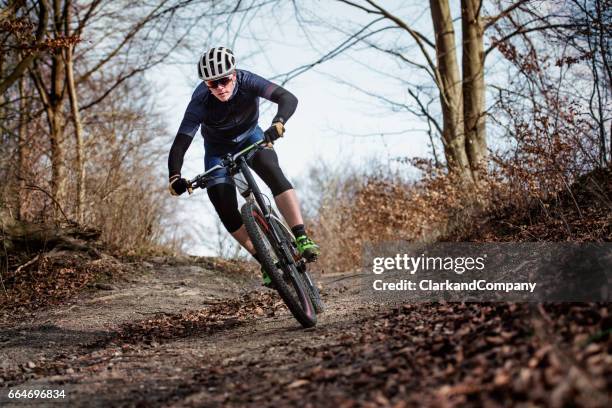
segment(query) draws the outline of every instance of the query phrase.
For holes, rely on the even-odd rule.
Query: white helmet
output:
[[[235,69],[235,58],[232,51],[230,49],[223,47],[213,47],[200,57],[198,65],[198,74],[199,78],[205,81],[214,80],[231,74]]]

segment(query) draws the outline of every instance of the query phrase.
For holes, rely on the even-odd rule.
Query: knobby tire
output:
[[[310,296],[308,290],[300,277],[296,276],[298,280],[291,280],[296,292],[301,291],[306,294],[307,309],[309,306],[311,310],[310,316],[302,306],[299,299],[299,293],[294,296],[292,291],[283,277],[283,272],[276,267],[273,257],[270,251],[274,251],[274,246],[264,232],[263,228],[270,228],[258,208],[253,201],[249,201],[242,206],[241,211],[242,218],[249,236],[254,246],[262,265],[270,277],[277,291],[290,311],[293,315],[303,327],[307,328],[315,326],[317,321],[316,316],[315,309],[310,300]],[[300,274],[294,267],[293,270],[294,274]]]

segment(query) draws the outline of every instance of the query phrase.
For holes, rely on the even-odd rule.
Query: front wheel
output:
[[[319,290],[307,269],[307,265],[305,261],[298,252],[297,246],[295,238],[289,229],[277,218],[273,217],[270,222],[276,225],[281,234],[281,238],[289,247],[292,257],[297,260],[299,259],[297,266],[297,270],[299,271],[299,276],[301,279],[308,292],[309,297],[316,313],[319,314],[325,312],[325,306],[321,298]]]
[[[275,239],[271,227],[263,216],[258,206],[253,201],[248,201],[241,207],[241,214],[248,234],[254,246],[263,267],[271,278],[275,288],[293,315],[304,328],[316,326],[316,313],[309,296],[308,290],[299,276],[294,262],[286,260],[279,242]]]

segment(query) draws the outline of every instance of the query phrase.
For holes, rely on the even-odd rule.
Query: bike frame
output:
[[[276,230],[276,224],[269,221],[274,218],[285,228],[284,222],[271,211],[266,204],[263,194],[254,178],[245,158],[246,154],[255,149],[260,148],[264,141],[262,140],[251,145],[233,155],[229,154],[223,159],[222,164],[213,167],[204,173],[198,176],[188,183],[194,187],[205,187],[205,183],[209,174],[218,169],[226,168],[229,170],[230,176],[234,177],[240,171],[248,186],[250,193],[244,198],[253,200],[256,202],[271,232],[275,242],[284,255],[280,261],[289,264],[295,264],[295,261],[289,249],[283,242],[281,238],[281,232]]]

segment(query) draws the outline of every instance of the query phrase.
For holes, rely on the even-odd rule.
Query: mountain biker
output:
[[[206,170],[221,163],[222,157],[230,153],[235,153],[260,140],[267,142],[267,146],[255,153],[250,165],[272,191],[276,204],[295,236],[299,252],[310,262],[319,255],[319,248],[306,233],[296,194],[291,184],[286,178],[279,166],[278,157],[272,146],[274,142],[284,134],[286,121],[291,117],[297,106],[297,98],[287,90],[249,71],[236,69],[235,57],[229,48],[215,46],[200,56],[197,68],[199,78],[203,81],[195,89],[170,150],[168,162],[169,174],[169,190],[172,195],[180,195],[189,189],[187,180],[181,177],[181,170],[185,154],[200,126],[204,141]],[[207,185],[207,193],[224,227],[255,259],[259,260],[239,213],[236,191],[233,180],[224,168],[211,173],[213,177]],[[270,127],[265,132],[258,126],[259,110],[259,96],[278,104],[278,109]],[[271,280],[262,267],[264,284],[270,285]]]

